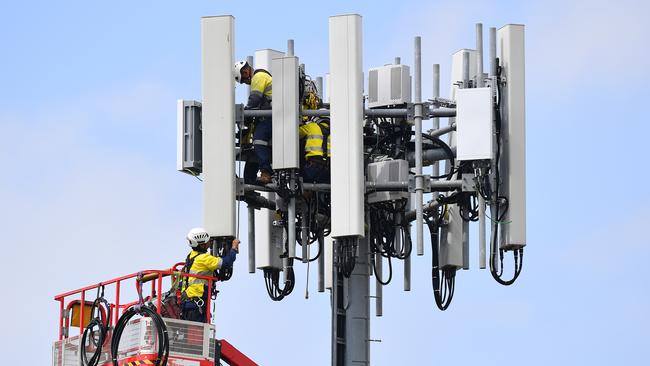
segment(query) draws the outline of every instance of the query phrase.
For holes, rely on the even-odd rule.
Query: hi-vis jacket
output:
[[[188,257],[190,260],[194,259],[194,260],[188,274],[193,275],[212,276],[214,271],[222,266],[222,258],[214,256],[208,253],[203,253],[193,250]],[[196,297],[203,298],[205,289],[208,284],[208,280],[192,277],[188,277],[187,286],[184,290],[187,297],[190,298]]]
[[[305,157],[307,158],[317,156],[323,157],[324,156],[330,157],[331,155],[330,137],[329,130],[329,120],[324,118],[316,118],[299,127],[299,135],[300,139],[305,139]],[[324,139],[326,135],[327,143],[324,145]]]
[[[255,70],[251,80],[250,93],[247,105],[247,108],[252,108],[267,109],[271,108],[272,94],[272,76],[268,71],[261,69]]]

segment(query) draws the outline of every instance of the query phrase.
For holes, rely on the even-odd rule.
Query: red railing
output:
[[[143,286],[146,282],[151,282],[151,291],[148,299],[156,297],[156,307],[159,315],[161,311],[163,278],[171,276],[190,277],[189,274],[181,272],[178,268],[185,264],[181,262],[176,264],[167,270],[146,270],[142,271],[95,284],[54,296],[54,300],[60,302],[59,336],[59,340],[69,336],[69,327],[78,325],[80,337],[84,330],[84,315],[86,300],[86,294],[91,291],[98,291],[102,286],[104,290],[110,286],[115,286],[115,292],[113,301],[106,299],[110,305],[112,327],[116,325],[121,312],[140,302],[140,299],[122,304],[121,293],[122,284],[130,280],[135,281],[136,291],[138,294],[142,294]],[[217,278],[211,276],[191,275],[191,277],[208,280],[206,308],[206,320],[210,322],[211,297],[212,289]],[[65,316],[72,304],[78,302],[80,303],[79,324],[70,324],[70,320]],[[66,312],[66,299],[80,294],[80,299],[75,299],[71,301]],[[64,319],[68,319],[64,326]],[[68,331],[64,333],[64,327]]]

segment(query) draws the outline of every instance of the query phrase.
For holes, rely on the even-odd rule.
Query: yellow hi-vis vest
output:
[[[222,258],[214,256],[208,253],[203,253],[193,250],[188,257],[191,261],[193,258],[193,263],[189,270],[190,275],[212,276],[215,270],[221,267]],[[198,297],[202,298],[204,294],[204,290],[208,284],[207,280],[189,276],[187,282],[187,287],[183,290],[188,298]]]
[[[257,69],[254,73],[251,79],[250,92],[247,107],[250,108],[259,108],[264,109],[271,108],[272,94],[272,76],[268,71],[261,69]]]
[[[305,157],[324,156],[330,157],[331,155],[330,135],[328,134],[327,138],[326,151],[324,151],[323,141],[324,135],[321,126],[329,128],[329,120],[321,118],[316,118],[299,127],[299,135],[301,139],[305,138]]]

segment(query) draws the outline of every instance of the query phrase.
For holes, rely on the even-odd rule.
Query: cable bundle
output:
[[[99,362],[104,344],[109,330],[110,330],[111,310],[109,303],[103,296],[103,287],[101,288],[102,294],[93,303],[91,309],[91,317],[94,317],[87,326],[83,333],[81,341],[82,349],[80,353],[81,361],[82,365],[87,366],[96,366]],[[95,350],[89,360],[85,349],[88,340],[89,338],[95,348]],[[101,318],[101,307],[103,306],[107,318],[103,320]],[[95,327],[98,331],[98,335],[95,334]],[[93,316],[96,310],[98,315]]]
[[[376,276],[377,281],[382,285],[386,285],[390,283],[392,279],[392,263],[391,259],[394,258],[402,260],[410,256],[412,249],[412,242],[409,229],[404,216],[404,210],[408,202],[407,200],[400,200],[393,202],[381,202],[370,205],[368,209],[370,224],[369,237],[371,250],[373,254],[379,254],[384,258],[388,258],[388,266],[389,272],[387,281]],[[399,234],[402,244],[399,248],[395,239]],[[374,273],[377,273],[375,260],[374,265]]]
[[[267,292],[273,301],[280,301],[287,296],[293,291],[295,283],[295,278],[292,264],[293,260],[288,258],[289,264],[285,278],[284,287],[281,288],[279,284],[280,270],[273,268],[264,268],[264,275]]]
[[[455,282],[456,268],[454,267],[440,269],[439,264],[439,233],[440,223],[444,215],[445,209],[435,217],[430,215],[425,216],[425,221],[429,230],[430,234],[432,254],[432,284],[435,302],[438,308],[443,311],[447,309],[452,301],[455,289]]]
[[[336,239],[336,243],[335,248],[337,248],[336,255],[336,261],[339,271],[344,277],[349,278],[353,271],[356,264],[357,250],[358,245],[356,237],[344,237]]]
[[[155,334],[158,341],[158,350],[157,357],[153,364],[156,366],[166,366],[169,354],[169,341],[167,329],[165,322],[158,314],[154,308],[144,304],[138,304],[127,309],[120,318],[114,330],[111,347],[112,362],[113,366],[119,366],[118,357],[119,343],[123,332],[129,322],[133,317],[138,315],[151,318],[155,329],[151,334]]]

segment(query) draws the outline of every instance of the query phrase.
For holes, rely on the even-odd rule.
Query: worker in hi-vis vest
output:
[[[231,267],[235,261],[240,242],[237,238],[233,240],[231,250],[224,257],[218,257],[207,253],[210,243],[210,237],[206,230],[202,228],[192,228],[187,235],[187,239],[192,250],[188,255],[185,262],[184,272],[190,274],[189,278],[184,276],[181,299],[181,319],[200,322],[207,322],[206,315],[207,297],[211,295],[208,292],[208,280],[199,278],[192,277],[191,275],[213,276],[215,270],[226,267]]]
[[[311,183],[330,183],[330,159],[331,155],[330,134],[330,121],[328,118],[314,117],[298,128],[300,139],[304,139],[304,162],[302,170],[303,181]]]
[[[267,70],[261,69],[254,70],[246,61],[236,63],[234,68],[235,80],[240,83],[250,85],[250,94],[245,109],[271,109],[272,95],[272,76]],[[256,181],[263,184],[269,184],[272,180],[272,169],[271,165],[272,153],[271,147],[272,135],[272,122],[271,118],[261,118],[255,122],[253,133],[253,149],[259,165],[259,176]],[[250,177],[244,177],[246,181],[254,180]],[[249,176],[251,173],[250,167],[247,172]],[[257,174],[257,171],[253,170],[252,174]]]
[[[301,173],[304,182],[313,183],[330,183],[330,158],[331,154],[330,141],[330,120],[326,117],[303,117],[303,123],[299,128],[299,135],[304,151],[303,160],[301,163]],[[315,88],[308,88],[305,94],[302,104],[304,110],[317,110],[322,103]]]

